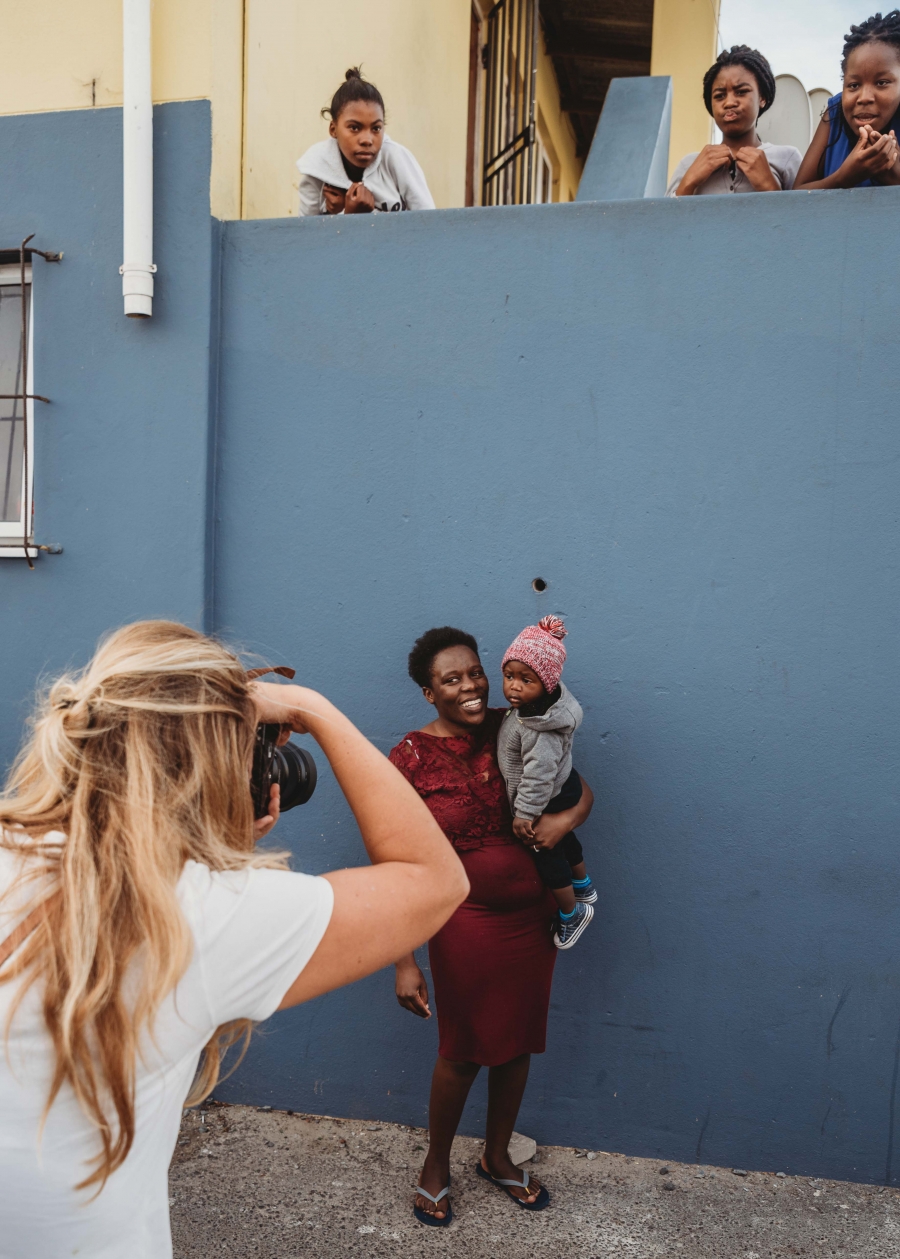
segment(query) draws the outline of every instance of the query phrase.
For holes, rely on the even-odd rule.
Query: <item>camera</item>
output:
[[[277,724],[259,724],[256,729],[251,786],[255,819],[263,818],[269,813],[270,791],[272,784],[280,786],[280,808],[282,812],[308,802],[315,790],[317,779],[316,763],[310,753],[300,746],[289,742],[280,747],[276,745],[282,727]]]

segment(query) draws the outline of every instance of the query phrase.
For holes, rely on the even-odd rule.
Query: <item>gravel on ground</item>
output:
[[[427,1228],[412,1217],[413,1192],[426,1143],[425,1130],[392,1124],[322,1117],[213,1103],[185,1114],[170,1173],[170,1195],[175,1259],[203,1259],[223,1255],[273,1259],[404,1256],[462,1256],[466,1259],[563,1259],[570,1254],[587,1259],[786,1259],[809,1255],[828,1259],[900,1259],[900,1190],[875,1186],[636,1158],[600,1151],[542,1146],[526,1167],[552,1191],[551,1207],[540,1213],[525,1212],[473,1172],[482,1148],[476,1138],[456,1138],[452,1162],[454,1223],[447,1229]]]

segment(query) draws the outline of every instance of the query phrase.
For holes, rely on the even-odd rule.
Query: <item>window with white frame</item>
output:
[[[24,554],[23,543],[32,533],[33,460],[29,457],[33,446],[33,400],[23,400],[23,393],[33,394],[31,351],[32,308],[31,299],[31,265],[25,267],[24,319],[20,266],[0,264],[0,552]],[[27,367],[27,391],[23,386],[23,365]]]

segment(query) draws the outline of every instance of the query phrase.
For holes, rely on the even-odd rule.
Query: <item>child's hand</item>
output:
[[[876,130],[864,124],[860,129],[858,142],[844,163],[850,166],[855,177],[860,180],[886,173],[896,166],[900,152],[894,131],[882,135]]]
[[[765,153],[763,149],[749,146],[740,148],[735,156],[736,165],[745,175],[756,191],[780,191],[780,186],[772,171]]]
[[[324,183],[323,188],[323,196],[326,203],[326,215],[335,215],[343,212],[345,204],[345,190]]]
[[[369,213],[373,211],[375,205],[373,193],[361,183],[352,183],[345,196],[344,209],[345,214],[360,213]]]
[[[685,174],[678,187],[676,195],[694,195],[699,187],[703,185],[714,173],[732,161],[732,152],[726,144],[710,145],[703,148]]]
[[[524,842],[534,843],[534,825],[532,819],[516,817],[513,821],[513,829],[515,836]]]

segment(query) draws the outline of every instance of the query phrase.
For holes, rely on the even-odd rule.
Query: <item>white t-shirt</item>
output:
[[[6,1056],[0,1047],[0,1259],[59,1259],[75,1255],[88,1259],[168,1259],[172,1254],[166,1177],[179,1129],[182,1107],[196,1071],[201,1050],[217,1026],[236,1018],[267,1019],[277,1007],[318,946],[332,914],[333,892],[328,880],[285,871],[261,869],[222,873],[188,861],[176,892],[194,938],[193,957],[183,978],[161,1008],[155,1024],[155,1044],[147,1039],[137,1068],[135,1140],[125,1163],[110,1177],[99,1196],[90,1201],[93,1190],[76,1193],[73,1186],[93,1170],[86,1162],[100,1149],[98,1139],[67,1085],[50,1110],[40,1144],[37,1130],[47,1097],[53,1062],[52,1044],[43,1019],[39,986],[33,984],[13,1019]],[[0,849],[0,894],[11,884],[18,858]],[[4,902],[0,911],[0,940],[4,939],[23,917]],[[15,981],[0,986],[0,1034],[18,985]]]

